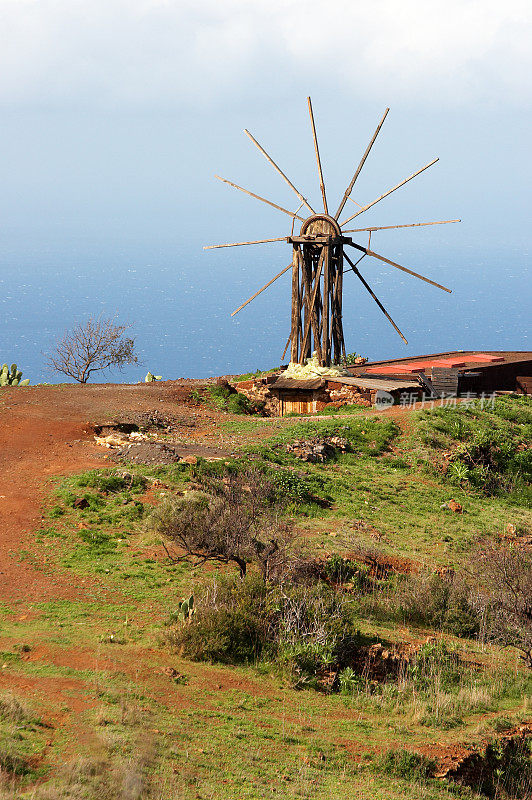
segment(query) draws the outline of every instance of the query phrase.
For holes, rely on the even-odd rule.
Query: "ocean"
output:
[[[0,304],[3,311],[0,362],[15,362],[32,383],[61,381],[61,377],[46,370],[45,355],[64,332],[90,314],[110,316],[131,326],[130,332],[136,342],[140,362],[123,370],[93,377],[97,382],[142,382],[148,370],[167,379],[240,373],[279,366],[289,330],[290,312],[290,276],[289,272],[232,319],[229,314],[292,259],[287,243],[204,252],[199,241],[156,246],[108,243],[99,246],[78,240],[67,245],[36,249],[29,245],[19,251],[4,249],[0,255]],[[530,349],[530,318],[531,298],[528,254],[515,250],[437,248],[438,260],[431,259],[429,246],[390,247],[379,241],[381,253],[453,289],[452,296],[366,257],[358,267],[410,342],[405,346],[354,275],[344,275],[344,328],[347,351],[368,356],[371,360],[462,349]]]

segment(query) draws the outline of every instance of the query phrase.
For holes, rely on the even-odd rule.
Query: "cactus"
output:
[[[22,376],[22,371],[18,370],[17,366],[14,362],[9,369],[8,363],[4,363],[0,370],[0,387],[5,386],[29,386],[29,379],[21,380]]]
[[[145,382],[152,382],[160,380],[162,380],[162,376],[158,375],[154,375],[150,372],[149,371],[145,378]]]
[[[190,621],[194,615],[196,611],[194,604],[194,597],[192,594],[188,599],[184,599],[179,603],[178,608],[178,612],[181,617],[183,621]]]

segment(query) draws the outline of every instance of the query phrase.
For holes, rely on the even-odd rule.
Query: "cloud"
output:
[[[530,46],[532,7],[530,0],[367,0],[203,0],[0,0],[0,102],[7,104],[82,105],[207,106],[254,97],[262,101],[296,85],[317,85],[346,89],[361,98],[387,99],[391,96],[405,102],[455,106],[474,100],[505,105],[530,102],[532,94],[532,50]]]

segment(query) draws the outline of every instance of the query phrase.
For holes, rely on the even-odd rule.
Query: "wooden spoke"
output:
[[[354,214],[343,221],[340,225],[342,227],[350,221],[364,212],[401,187],[434,164],[440,159],[435,157],[435,159],[405,179],[388,191],[383,194],[373,201],[360,209]]]
[[[313,215],[315,212],[308,202],[292,183],[286,175],[273,160],[265,150],[246,128],[244,132],[256,146],[265,157],[272,165],[290,187],[296,194],[303,204],[307,206]]]
[[[271,285],[280,277],[290,269],[291,269],[293,265],[292,262],[280,272],[266,284],[256,292],[248,299],[234,311],[232,312],[231,317],[235,315],[254,299],[261,293]]]
[[[337,220],[342,212],[346,202],[350,195],[357,179],[362,169],[372,147],[377,137],[389,111],[389,107],[385,111],[383,116],[360,162],[348,187],[345,192],[339,207],[334,218]]]
[[[291,333],[288,338],[282,355],[281,360],[282,361],[284,361],[285,356],[292,339],[292,333]]]
[[[304,218],[256,194],[220,176],[216,175],[215,176],[217,179],[247,194],[252,197],[261,201],[283,212],[288,215],[292,218],[296,218],[303,222]]]
[[[231,247],[249,245],[253,245],[262,243],[266,243],[282,241],[286,241],[286,237],[278,237],[275,238],[260,240],[242,242],[222,244],[206,246],[203,247],[204,250],[210,249],[214,249]]]
[[[420,279],[428,283],[449,293],[452,293],[452,290],[419,274],[392,261],[366,248],[354,243],[348,243],[353,247],[361,252],[373,257],[399,269],[400,270]]]
[[[350,259],[344,251],[344,256],[350,265],[353,271],[361,281],[364,286],[397,332],[406,344],[408,343],[405,337],[391,317],[359,271],[355,264]]]
[[[320,186],[324,207],[325,214],[328,214],[328,210],[325,187],[323,177],[320,155],[312,107],[311,98],[307,97],[312,130],[314,143],[317,162]]]
[[[361,228],[357,229],[344,230],[343,233],[366,232],[371,232],[380,230],[384,230],[413,227],[430,226],[435,225],[457,223],[462,221],[459,219],[452,219],[454,220],[439,221],[405,224],[385,226]]]

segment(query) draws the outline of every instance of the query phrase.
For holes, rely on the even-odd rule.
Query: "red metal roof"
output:
[[[456,351],[424,356],[369,363],[360,367],[353,367],[350,371],[354,374],[380,374],[384,375],[401,374],[410,374],[418,372],[423,372],[434,367],[438,367],[462,369],[491,366],[504,363],[527,362],[532,361],[532,351],[494,351],[490,352],[478,351]]]

